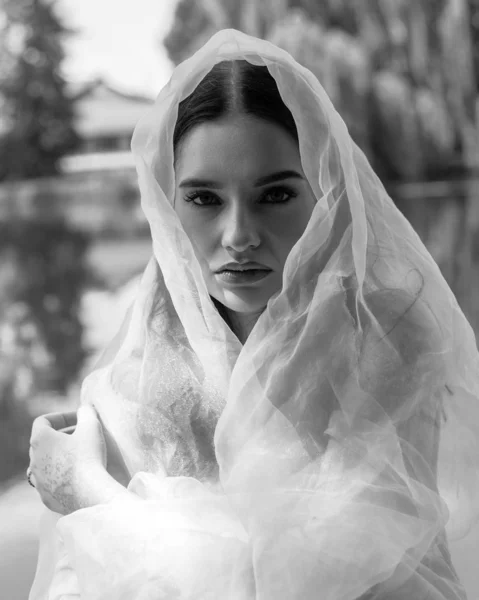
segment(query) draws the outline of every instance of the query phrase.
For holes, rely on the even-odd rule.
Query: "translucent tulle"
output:
[[[87,598],[292,600],[463,600],[466,596],[449,557],[448,541],[468,534],[479,514],[479,362],[474,335],[446,282],[421,241],[392,202],[314,76],[277,47],[229,29],[216,34],[199,52],[178,67],[148,114],[138,124],[132,141],[144,209],[151,226],[154,255],[144,274],[139,294],[120,332],[83,386],[82,401],[95,404],[109,433],[117,443],[132,477],[132,499],[80,511],[58,521],[55,566],[40,567],[30,600]],[[272,298],[243,347],[223,321],[211,301],[191,245],[174,210],[173,132],[179,102],[189,94],[216,62],[240,58],[269,68],[298,128],[302,166],[318,201],[306,230],[287,258],[281,292]]]

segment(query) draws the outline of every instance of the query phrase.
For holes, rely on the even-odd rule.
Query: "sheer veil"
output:
[[[355,600],[453,600],[466,598],[450,559],[447,540],[467,535],[479,517],[479,359],[473,332],[439,270],[415,232],[394,205],[316,78],[278,47],[233,30],[223,30],[178,68],[150,111],[139,122],[132,141],[144,211],[150,223],[154,253],[141,282],[140,291],[118,335],[82,388],[82,402],[95,404],[133,478],[129,488],[145,500],[144,511],[123,503],[83,510],[61,519],[56,530],[45,520],[43,552],[30,600],[65,597],[59,592],[69,571],[82,598],[131,598],[125,590],[137,590],[136,598],[225,598]],[[242,59],[268,68],[297,124],[302,165],[317,201],[308,226],[286,260],[282,291],[272,298],[243,347],[222,319],[210,298],[191,244],[174,210],[173,134],[179,102],[190,94],[217,61]],[[186,543],[191,562],[180,577],[177,569]],[[55,534],[57,538],[56,571],[46,558]],[[184,536],[191,531],[209,533],[208,542],[188,541]]]

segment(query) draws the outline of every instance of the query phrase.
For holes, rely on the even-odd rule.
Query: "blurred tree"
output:
[[[369,149],[369,100],[371,80],[371,69],[368,55],[360,41],[345,30],[334,28],[328,29],[320,18],[313,20],[303,10],[295,9],[274,24],[269,31],[268,39],[291,53],[295,59],[313,72],[321,82],[338,111],[344,119],[353,138],[368,155]]]
[[[172,27],[170,31],[162,42],[166,49],[170,58],[175,65],[181,62],[197,50],[202,45],[217,31],[224,28],[234,28],[259,37],[266,37],[272,23],[286,14],[288,7],[288,0],[244,0],[240,3],[236,0],[178,0]]]
[[[470,17],[471,34],[472,38],[473,57],[476,89],[476,92],[479,92],[479,0],[468,0]]]
[[[185,58],[195,52],[214,31],[210,16],[206,10],[204,5],[201,1],[193,0],[179,0],[176,7],[173,24],[163,43],[171,60],[175,64],[182,62]]]
[[[458,1],[448,0],[443,0],[444,7],[440,17],[439,25],[440,39],[441,74],[444,82],[443,86],[444,97],[458,134],[457,140],[463,163],[469,169],[479,168],[479,141],[477,115],[477,83],[475,79],[472,32],[470,24],[471,15],[467,0]]]
[[[66,153],[72,150],[79,141],[73,126],[73,100],[67,95],[61,69],[64,53],[62,44],[64,36],[69,33],[56,15],[54,3],[49,0],[0,0],[0,106],[1,110],[0,125],[0,181],[29,178],[56,174],[58,170],[58,161]]]
[[[472,49],[467,0],[404,0],[394,5],[388,0],[376,0],[383,15],[381,27],[362,12],[363,32],[369,34],[375,26],[377,43],[372,59],[375,66],[372,79],[372,143],[377,158],[381,159],[382,175],[389,179],[426,179],[449,176],[455,171],[464,171],[478,164],[477,122],[475,112],[476,96],[472,63]]]
[[[74,148],[78,141],[73,125],[73,102],[66,92],[66,85],[61,72],[64,36],[68,33],[56,15],[54,2],[50,0],[0,0],[0,180],[4,190],[16,188],[19,180],[32,179],[30,186],[33,191],[31,205],[24,215],[21,203],[2,213],[0,221],[0,457],[0,481],[26,468],[28,461],[28,442],[32,420],[37,402],[42,398],[62,397],[79,376],[86,353],[82,342],[83,328],[78,308],[91,276],[86,254],[89,241],[86,235],[74,229],[55,211],[39,184],[38,177],[57,175],[59,159]]]
[[[30,371],[29,379],[33,382],[27,391],[27,395],[37,391],[52,391],[64,393],[80,372],[86,353],[81,344],[82,326],[79,317],[79,305],[83,291],[90,279],[89,270],[86,265],[85,256],[88,246],[88,238],[85,233],[73,230],[58,218],[31,220],[21,219],[0,223],[0,316],[0,326],[10,342],[0,346],[4,360],[7,346],[15,350],[10,352],[13,362],[18,361],[23,365],[21,372]]]

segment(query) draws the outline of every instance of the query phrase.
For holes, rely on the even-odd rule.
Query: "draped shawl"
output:
[[[132,478],[129,488],[143,504],[122,499],[57,519],[49,516],[43,521],[42,550],[31,600],[80,596],[89,600],[182,598],[369,600],[453,600],[466,598],[450,559],[447,540],[468,534],[479,513],[479,362],[474,335],[446,281],[416,233],[395,206],[315,76],[277,46],[231,29],[215,34],[197,53],[177,67],[153,106],[138,123],[132,141],[143,207],[151,228],[153,255],[120,331],[82,387],[82,401],[96,406],[109,437],[115,442]],[[267,67],[296,123],[302,167],[317,201],[305,232],[289,253],[284,269],[282,289],[272,298],[243,346],[212,304],[197,257],[174,209],[175,172],[172,139],[180,101],[187,97],[217,62],[239,59]]]

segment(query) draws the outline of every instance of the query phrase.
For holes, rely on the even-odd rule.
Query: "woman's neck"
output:
[[[235,333],[242,344],[244,344],[263,311],[260,311],[256,313],[241,313],[228,309],[226,309],[229,319]]]

